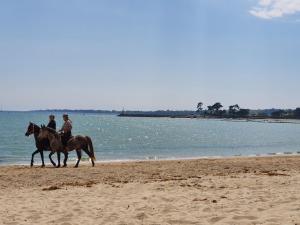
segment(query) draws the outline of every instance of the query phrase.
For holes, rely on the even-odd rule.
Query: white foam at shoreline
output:
[[[300,155],[300,151],[298,152],[285,152],[271,153],[263,154],[247,155],[243,155],[221,156],[210,156],[188,157],[178,157],[158,158],[158,157],[154,159],[122,159],[102,160],[98,160],[94,162],[96,163],[105,163],[103,164],[115,163],[146,162],[167,161],[189,160],[213,159],[220,159],[241,158],[263,157],[265,157],[294,156],[298,156]],[[16,162],[18,163],[6,163],[0,164],[0,168],[2,166],[29,166],[29,163],[19,162],[21,163]],[[91,163],[90,160],[85,160],[80,162],[80,164],[87,165]],[[70,162],[72,165],[78,159],[73,159],[68,161],[68,166],[70,166]],[[48,165],[52,166],[52,164],[50,163],[45,163],[45,165],[50,166]],[[38,164],[33,165],[36,167],[41,166]]]

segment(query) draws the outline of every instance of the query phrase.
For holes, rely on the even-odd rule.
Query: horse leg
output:
[[[66,150],[64,153],[65,158],[64,159],[64,163],[63,167],[67,167],[68,153]]]
[[[92,162],[93,168],[94,166],[94,161],[92,155],[87,149],[83,148],[83,150],[90,158]]]
[[[82,156],[81,151],[82,150],[76,150],[77,155],[78,159],[76,164],[75,167],[76,169],[79,165],[79,163],[81,159],[81,154]]]
[[[32,167],[34,162],[34,158],[35,154],[36,154],[40,151],[38,149],[32,153],[31,163],[31,167]]]
[[[60,166],[60,151],[57,151],[57,155],[58,163],[57,168],[61,167]]]
[[[53,166],[56,167],[56,163],[52,160],[52,156],[55,152],[52,151],[49,155],[49,158]]]
[[[40,167],[45,167],[44,158],[43,150],[40,150],[40,153],[42,162],[42,166]]]

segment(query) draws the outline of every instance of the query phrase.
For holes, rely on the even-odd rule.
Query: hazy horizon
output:
[[[232,1],[165,0],[142,1],[136,0],[92,0],[88,1],[76,0],[71,2],[30,0],[21,2],[13,0],[0,2],[0,105],[3,110],[31,110],[60,108],[64,109],[145,110],[194,110],[200,100],[206,106],[220,101],[226,108],[230,105],[237,104],[244,108],[257,109],[280,108],[295,108],[299,106],[300,36],[300,0],[266,0]]]
[[[122,108],[121,110],[115,109],[108,109],[94,108],[84,109],[76,108],[72,109],[68,108],[46,108],[44,109],[39,109],[19,110],[10,110],[0,109],[0,112],[32,112],[39,111],[50,112],[57,111],[61,112],[76,111],[106,111],[111,112],[115,111],[118,112],[122,112],[123,110]],[[143,112],[158,111],[197,111],[196,108],[192,109],[148,109],[150,110],[145,109],[141,110],[142,109],[125,109],[124,107],[124,111],[139,111]],[[296,108],[300,108],[300,107],[290,108],[278,108],[273,107],[269,108],[246,108],[254,111],[259,110],[273,110],[271,109],[277,110],[275,109],[281,110],[279,109],[286,110],[295,110]],[[228,110],[228,107],[230,106],[223,106],[222,110],[223,109]],[[207,110],[207,106],[203,106],[203,110]]]

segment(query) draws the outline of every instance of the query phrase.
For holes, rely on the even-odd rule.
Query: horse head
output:
[[[35,133],[38,133],[40,129],[37,125],[31,122],[29,122],[29,124],[27,128],[27,130],[25,134],[26,137],[27,135],[27,137]]]

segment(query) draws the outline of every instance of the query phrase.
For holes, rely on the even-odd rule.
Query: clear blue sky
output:
[[[146,110],[157,109],[193,109],[199,100],[209,105],[219,100],[225,106],[237,103],[243,107],[256,108],[267,108],[271,107],[294,108],[300,105],[300,12],[300,0],[152,0],[50,0],[6,0],[0,0],[0,104],[5,109],[18,110],[54,108],[134,109]]]

